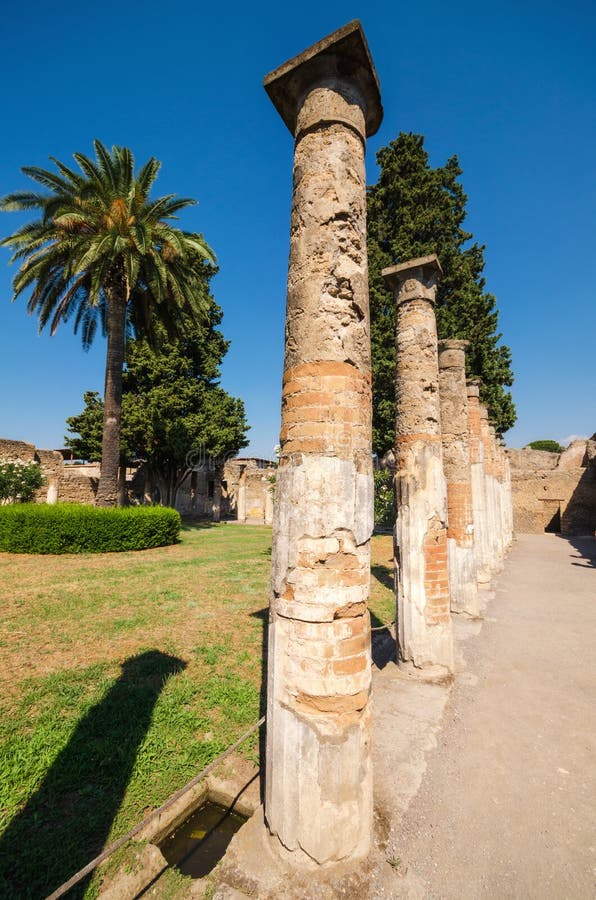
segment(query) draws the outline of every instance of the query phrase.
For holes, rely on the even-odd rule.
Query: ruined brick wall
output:
[[[507,455],[511,465],[514,520],[514,531],[521,533],[542,533],[547,530],[567,534],[592,534],[596,529],[596,441],[575,441],[564,453],[560,454],[529,450],[508,450]]]
[[[94,504],[99,478],[99,466],[95,466],[95,475],[91,466],[64,465],[58,489],[58,501],[63,502],[72,502],[90,505]]]
[[[21,441],[15,441],[8,439],[0,439],[0,461],[5,462],[19,462],[26,463],[35,461],[35,456],[36,450],[35,445]]]

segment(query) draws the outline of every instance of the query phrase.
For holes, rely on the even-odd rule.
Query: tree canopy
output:
[[[205,311],[204,271],[206,262],[214,263],[214,255],[200,234],[183,231],[172,224],[180,211],[196,201],[168,195],[151,200],[149,195],[161,164],[153,157],[135,173],[133,156],[129,148],[114,146],[110,152],[99,140],[94,141],[95,161],[81,153],[74,153],[79,172],[52,158],[58,172],[31,166],[22,168],[24,173],[48,192],[17,191],[0,200],[0,210],[35,211],[40,215],[0,243],[13,249],[12,261],[23,261],[13,281],[14,299],[31,288],[27,311],[38,314],[40,331],[49,323],[52,335],[60,323],[73,319],[75,333],[80,329],[84,348],[90,347],[99,326],[108,338],[102,432],[101,475],[97,497],[98,505],[113,505],[117,502],[122,380],[126,330],[155,340],[157,323],[164,324],[170,334],[176,330],[181,314],[198,322]]]
[[[435,252],[445,273],[438,287],[436,312],[439,338],[466,338],[470,343],[466,355],[467,375],[481,377],[481,398],[488,406],[491,419],[500,433],[514,425],[516,414],[510,393],[505,389],[513,383],[510,349],[501,343],[495,297],[485,291],[484,266],[484,247],[472,241],[472,234],[464,230],[467,198],[459,179],[462,173],[457,157],[453,156],[441,167],[431,168],[422,135],[401,133],[398,138],[378,152],[379,181],[368,189],[368,240],[373,382],[373,447],[380,456],[393,446],[395,429],[395,309],[392,294],[386,287],[381,275],[382,268]]]
[[[542,439],[533,441],[526,445],[527,448],[541,451],[557,453],[561,453],[565,450],[559,443],[558,441],[550,439]]]
[[[178,488],[192,466],[204,464],[216,468],[221,467],[225,458],[235,455],[248,443],[246,439],[247,424],[242,400],[230,396],[218,384],[220,365],[229,345],[217,327],[223,318],[221,310],[211,298],[205,320],[201,324],[186,319],[183,336],[169,337],[164,327],[157,327],[153,346],[145,339],[131,339],[127,345],[125,370],[123,376],[122,424],[120,449],[123,461],[144,461],[151,485],[158,487],[162,502],[173,505]],[[66,443],[79,458],[95,459],[101,449],[100,439],[103,405],[98,393],[88,392],[84,395],[85,407],[81,414],[68,418]]]

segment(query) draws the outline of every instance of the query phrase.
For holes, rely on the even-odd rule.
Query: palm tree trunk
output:
[[[118,485],[118,473],[120,458],[120,439],[122,392],[122,375],[124,360],[126,309],[126,302],[124,298],[111,295],[109,299],[109,308],[107,326],[107,349],[102,446],[101,473],[96,498],[96,506],[112,507],[117,505],[119,496]]]

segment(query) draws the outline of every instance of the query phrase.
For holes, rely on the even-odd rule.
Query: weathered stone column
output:
[[[244,467],[241,472],[239,478],[237,492],[237,520],[242,523],[245,523],[246,519],[246,467]]]
[[[510,463],[502,436],[501,438],[501,451],[503,463],[504,481],[504,508],[507,543],[507,548],[511,547],[513,540],[513,516]]]
[[[496,430],[494,426],[489,424],[489,432],[492,462],[493,494],[494,498],[495,536],[495,548],[497,569],[501,569],[505,554],[505,541],[501,491],[501,475],[498,444]]]
[[[212,521],[216,523],[220,522],[221,518],[222,481],[222,474],[220,469],[214,473],[213,486],[212,513]]]
[[[488,563],[491,576],[499,569],[498,539],[497,534],[498,526],[496,512],[494,482],[494,463],[492,450],[488,410],[484,403],[480,403],[480,431],[483,448],[483,456],[487,530],[487,545]]]
[[[264,508],[264,521],[266,525],[271,525],[273,521],[273,512],[274,506],[272,488],[270,487],[265,489]]]
[[[467,383],[468,409],[468,421],[470,449],[472,498],[475,545],[478,584],[484,586],[490,583],[491,577],[487,508],[487,494],[484,470],[484,448],[481,435],[481,414],[479,396],[479,380],[470,378]]]
[[[442,457],[436,323],[434,310],[436,287],[442,271],[437,257],[432,255],[384,269],[382,274],[388,286],[393,289],[397,306],[396,423],[396,473],[395,477],[397,512],[395,539],[398,574],[396,605],[400,658],[420,667],[438,665],[453,671],[453,645],[448,576],[447,541],[447,499]]]
[[[382,118],[378,82],[360,25],[356,21],[326,38],[266,77],[265,88],[295,138],[294,177],[287,301],[281,442],[274,509],[268,682],[265,814],[268,828],[291,853],[292,861],[324,864],[363,857],[370,849],[372,825],[372,787],[369,696],[371,675],[370,622],[367,607],[370,571],[370,540],[373,524],[373,483],[371,441],[370,333],[366,244],[365,136],[376,132]]]
[[[439,385],[444,472],[447,485],[449,582],[452,611],[478,617],[480,610],[478,593],[474,535],[468,423],[468,406],[465,367],[465,351],[469,341],[452,339],[439,341]]]
[[[48,487],[46,499],[46,503],[50,505],[54,505],[58,502],[59,483],[58,478],[54,476],[49,476]]]

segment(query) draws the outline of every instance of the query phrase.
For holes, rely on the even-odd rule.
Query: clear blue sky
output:
[[[232,345],[224,364],[222,386],[245,400],[253,454],[270,456],[278,438],[293,140],[262,89],[263,75],[350,19],[361,18],[380,78],[385,117],[379,133],[368,142],[368,182],[376,180],[375,152],[404,130],[424,133],[432,164],[441,165],[453,153],[460,157],[469,210],[468,227],[486,247],[486,287],[497,296],[503,340],[512,347],[518,423],[506,438],[511,447],[544,437],[559,439],[596,432],[596,309],[594,281],[596,198],[596,8],[592,0],[509,0],[497,3],[446,3],[433,0],[424,4],[328,2],[234,4],[106,0],[101,3],[11,3],[3,12],[2,80],[4,125],[0,166],[0,194],[27,186],[20,165],[47,165],[49,154],[68,162],[73,151],[92,152],[92,139],[131,146],[139,164],[152,154],[164,163],[156,191],[196,197],[200,204],[184,215],[181,225],[203,233],[218,255],[220,271],[212,286],[225,313],[222,329]],[[62,446],[65,417],[81,411],[83,390],[103,390],[104,342],[85,353],[68,325],[54,337],[37,335],[37,321],[26,314],[24,297],[11,305],[9,254],[2,250],[0,261],[0,436],[30,441],[42,447]],[[20,224],[16,214],[1,214],[0,234],[8,234]]]

